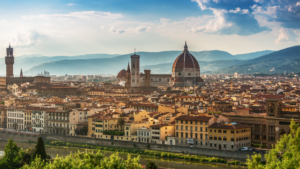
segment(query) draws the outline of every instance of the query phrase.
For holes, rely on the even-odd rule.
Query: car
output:
[[[248,151],[254,151],[254,148],[250,147],[249,146]]]
[[[248,151],[248,147],[243,147],[242,146],[241,151]]]
[[[195,147],[192,145],[190,145],[190,147]]]

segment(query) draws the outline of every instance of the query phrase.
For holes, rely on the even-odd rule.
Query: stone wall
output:
[[[236,159],[245,161],[248,157],[248,155],[252,155],[254,153],[252,152],[230,151],[218,150],[214,149],[202,148],[191,147],[163,145],[157,144],[150,144],[150,149],[153,150],[165,151],[170,152],[190,154],[219,157],[230,159]],[[135,144],[135,146],[141,149],[147,149],[148,143],[131,142],[127,141],[113,140],[109,140],[94,138],[84,137],[70,136],[48,135],[39,135],[47,140],[62,141],[79,143],[99,145],[107,146],[122,147],[128,147],[133,148]],[[6,131],[0,131],[0,137],[4,140],[11,138],[15,141],[22,141],[26,142],[31,141],[37,141],[38,135],[32,135],[20,133],[14,133]]]

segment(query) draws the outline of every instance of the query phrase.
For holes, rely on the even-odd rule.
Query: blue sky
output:
[[[182,50],[184,41],[188,41],[189,49],[194,51],[213,50],[224,50],[233,54],[253,52],[263,50],[277,50],[291,46],[299,45],[300,27],[300,0],[153,0],[149,1],[127,0],[54,0],[49,1],[43,0],[13,0],[9,1],[0,1],[0,37],[1,52],[5,55],[5,49],[9,41],[15,49],[16,56],[26,54],[41,54],[49,56],[58,55],[78,55],[92,53],[111,53],[116,54],[131,53],[135,47],[139,51],[149,51]]]

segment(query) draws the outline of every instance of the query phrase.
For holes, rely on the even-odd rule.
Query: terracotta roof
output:
[[[123,79],[121,78],[126,78],[126,71],[127,70],[123,69],[118,73],[117,78]]]
[[[213,117],[199,116],[195,116],[183,115],[178,117],[177,116],[176,120],[183,120],[198,121],[208,121]]]
[[[199,65],[196,58],[191,54],[189,53],[187,45],[185,44],[184,50],[175,60],[173,64],[172,70],[177,69],[190,68],[194,68],[198,70],[200,69]]]
[[[240,129],[247,128],[251,128],[250,126],[242,124],[238,124],[232,125],[234,124],[227,124],[215,123],[211,125],[210,124],[209,128],[214,128],[229,129]]]

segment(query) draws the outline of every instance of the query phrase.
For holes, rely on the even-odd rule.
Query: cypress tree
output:
[[[37,143],[34,151],[31,156],[31,160],[33,161],[37,156],[40,156],[42,160],[45,160],[47,156],[45,149],[44,143],[42,137],[39,137],[37,141]]]

